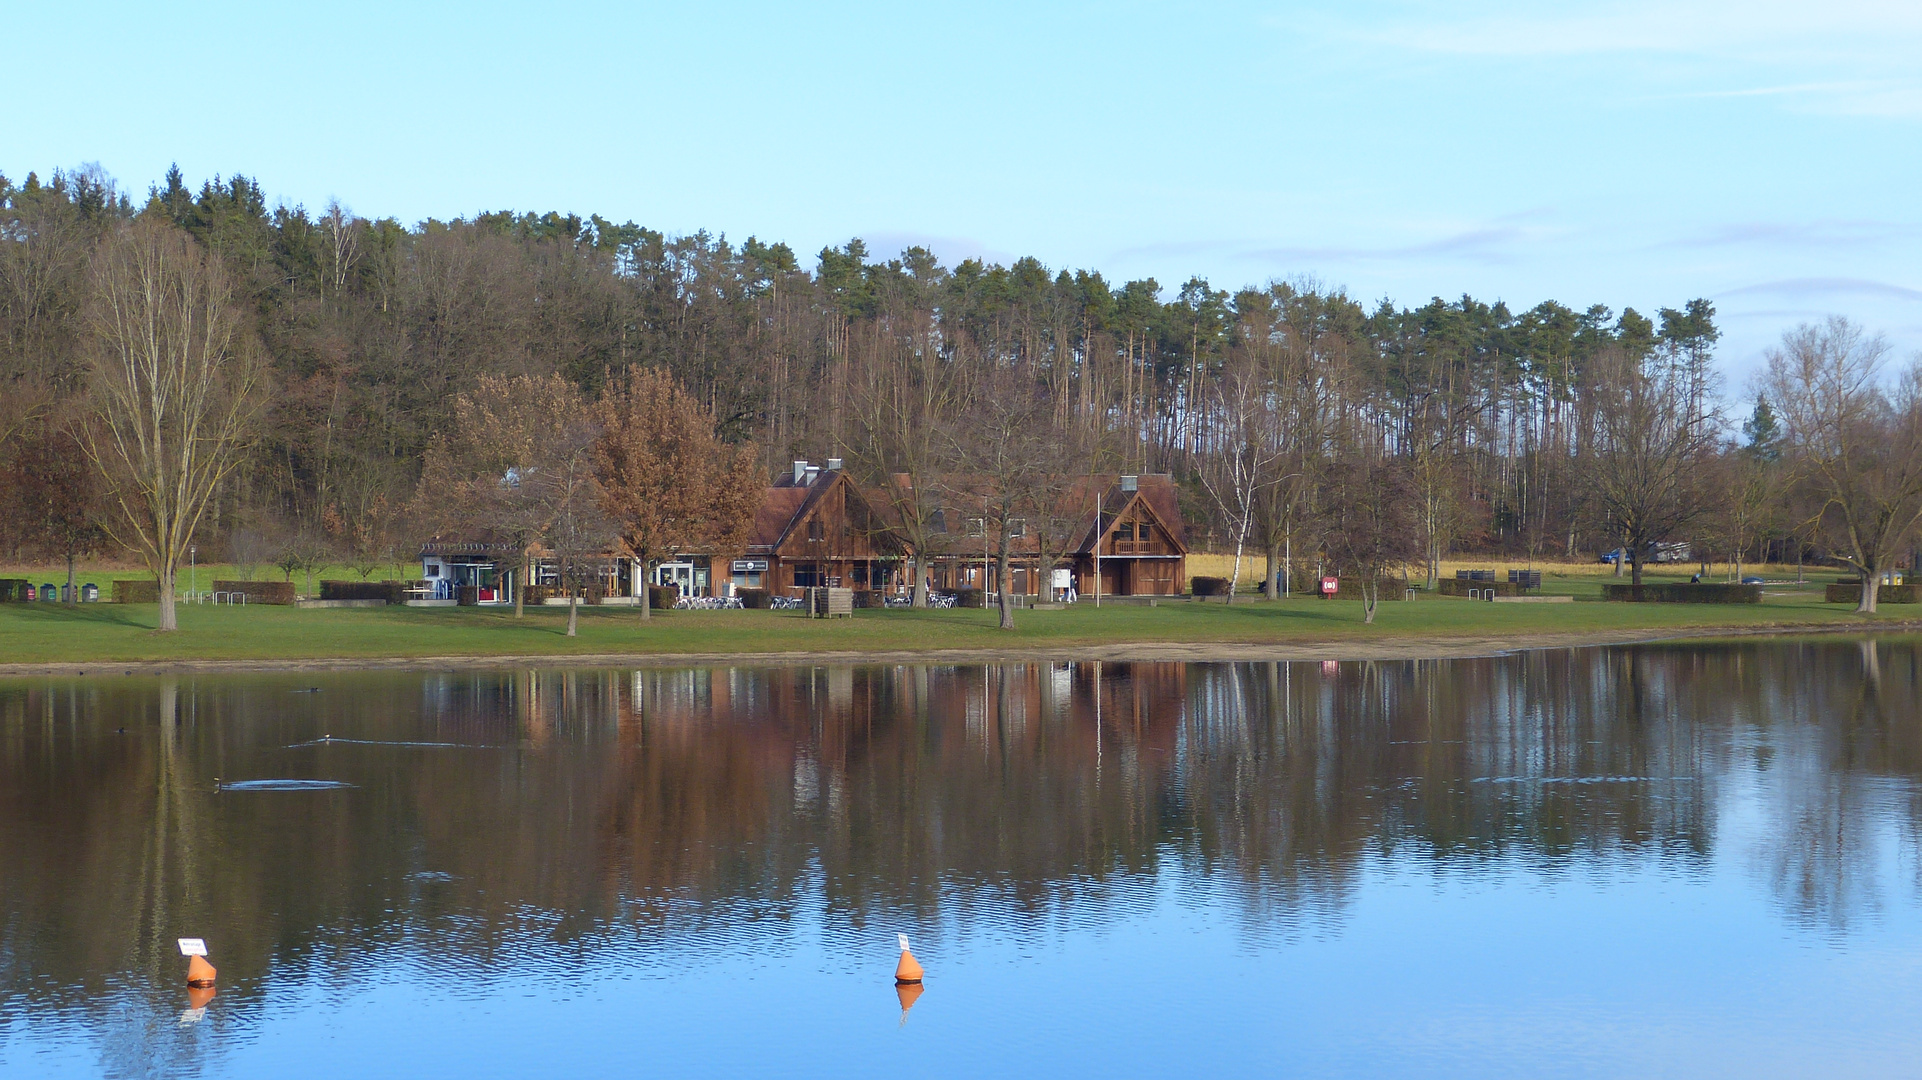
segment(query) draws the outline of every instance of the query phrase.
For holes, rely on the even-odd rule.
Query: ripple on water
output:
[[[318,739],[287,745],[288,749],[338,745],[353,745],[422,748],[484,748],[473,744],[446,742],[395,740],[368,740],[326,737]]]
[[[308,791],[352,788],[357,785],[341,781],[309,779],[259,779],[243,781],[223,781],[219,789],[224,792],[243,791]]]

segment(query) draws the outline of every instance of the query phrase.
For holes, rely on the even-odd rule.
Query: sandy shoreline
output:
[[[1266,643],[1129,643],[1009,648],[692,653],[627,653],[559,655],[468,655],[379,658],[328,658],[93,661],[56,663],[0,663],[0,677],[201,673],[470,670],[516,668],[781,666],[1105,661],[1110,662],[1253,662],[1453,659],[1494,656],[1534,650],[1653,643],[1691,639],[1915,632],[1922,629],[1922,620],[1864,626],[1822,624],[1739,627],[1663,628],[1554,634],[1503,635],[1361,641]]]

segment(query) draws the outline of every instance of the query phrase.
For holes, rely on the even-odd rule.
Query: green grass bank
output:
[[[1917,605],[1891,606],[1872,618],[1822,601],[1819,585],[1770,591],[1761,605],[1614,604],[1610,603],[1497,604],[1432,596],[1381,605],[1375,623],[1364,624],[1358,602],[1316,600],[1166,603],[1156,607],[1080,605],[1063,611],[1017,611],[1017,630],[1000,631],[992,611],[861,610],[852,619],[812,620],[791,611],[663,611],[644,623],[634,608],[582,608],[578,638],[565,637],[565,608],[536,608],[517,619],[510,608],[426,608],[316,609],[182,605],[178,633],[157,635],[155,605],[0,604],[0,664],[9,667],[126,662],[200,662],[396,661],[456,658],[763,656],[775,661],[823,653],[888,656],[949,651],[1062,656],[1120,646],[1179,649],[1179,658],[1206,656],[1211,645],[1240,656],[1250,647],[1297,647],[1411,655],[1469,647],[1490,650],[1728,631],[1905,629],[1922,617]],[[1550,591],[1599,592],[1599,583],[1572,582]]]

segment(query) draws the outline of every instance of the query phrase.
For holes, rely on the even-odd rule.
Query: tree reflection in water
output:
[[[21,680],[0,684],[0,962],[9,1007],[71,1012],[96,1033],[111,1071],[141,1072],[189,1044],[153,1036],[174,999],[179,935],[214,941],[224,1008],[240,1007],[283,981],[343,975],[360,955],[399,951],[436,975],[482,980],[533,971],[564,977],[612,964],[683,971],[726,949],[821,949],[823,964],[855,964],[880,930],[964,943],[973,934],[1042,934],[1123,919],[1170,887],[1231,895],[1255,938],[1338,921],[1368,865],[1385,860],[1448,874],[1499,866],[1545,875],[1627,863],[1690,872],[1732,845],[1790,918],[1834,932],[1915,890],[1922,740],[1916,722],[1918,644],[1905,640],[1574,649],[1492,659],[1323,665],[1102,663],[332,675],[321,694],[293,694],[315,675]],[[348,790],[216,792],[214,778],[344,780]]]

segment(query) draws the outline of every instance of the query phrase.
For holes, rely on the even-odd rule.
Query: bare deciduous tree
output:
[[[1717,443],[1716,416],[1705,389],[1695,385],[1696,373],[1652,351],[1639,356],[1626,349],[1615,349],[1601,359],[1606,369],[1596,388],[1594,452],[1589,459],[1588,486],[1604,528],[1622,538],[1623,556],[1631,563],[1633,585],[1641,586],[1644,563],[1658,543],[1671,539],[1714,509],[1718,494],[1709,488],[1703,466],[1713,458]]]
[[[1875,612],[1880,578],[1922,523],[1922,359],[1902,371],[1892,387],[1883,384],[1888,342],[1840,316],[1818,325],[1805,324],[1784,334],[1781,344],[1769,353],[1765,384],[1769,398],[1782,413],[1791,468],[1812,491],[1816,508],[1809,523],[1828,541],[1835,556],[1861,574],[1863,583],[1858,612]]]
[[[911,325],[874,343],[850,379],[849,409],[855,422],[853,435],[844,446],[854,474],[882,505],[892,528],[897,529],[911,552],[912,607],[927,607],[927,555],[941,508],[939,485],[935,482],[943,463],[945,425],[955,410],[957,386],[955,366],[942,355],[930,312],[913,310],[902,317]]]
[[[54,427],[23,440],[15,455],[6,485],[13,499],[8,514],[27,548],[39,554],[64,559],[67,571],[66,602],[75,603],[75,564],[78,557],[96,551],[104,536],[99,524],[99,481],[79,441],[69,432]]]
[[[1272,391],[1257,369],[1245,362],[1231,364],[1204,396],[1204,410],[1199,425],[1203,455],[1197,471],[1202,484],[1230,530],[1234,543],[1234,563],[1226,602],[1232,604],[1238,588],[1243,551],[1259,511],[1261,493],[1278,482],[1277,470],[1283,451]]]
[[[100,423],[89,427],[88,453],[102,470],[111,513],[104,524],[118,542],[137,553],[159,582],[159,631],[177,630],[174,590],[176,569],[220,482],[237,465],[261,401],[264,378],[253,340],[243,328],[245,313],[219,261],[176,228],[145,219],[117,231],[101,243],[93,262],[92,383]]]
[[[566,637],[577,637],[579,601],[584,582],[584,557],[607,549],[614,540],[615,528],[602,510],[602,491],[593,471],[599,428],[582,416],[551,445],[541,466],[522,483],[531,489],[526,495],[548,509],[547,542],[556,559],[558,576],[569,597]]]
[[[1012,559],[1017,540],[1030,541],[1030,525],[1044,518],[1052,537],[1065,537],[1068,529],[1053,529],[1054,519],[1063,516],[1072,491],[1086,484],[1062,453],[1063,442],[1051,428],[1052,414],[1044,388],[1013,369],[997,368],[983,374],[949,429],[948,468],[942,481],[953,502],[971,516],[980,515],[995,552],[1000,629],[1014,630]]]
[[[1405,461],[1386,456],[1368,447],[1353,447],[1331,469],[1324,507],[1327,550],[1344,572],[1352,573],[1359,581],[1366,623],[1373,622],[1380,599],[1379,586],[1387,572],[1401,570],[1424,553],[1423,532],[1415,509],[1420,498]]]
[[[578,429],[589,422],[586,405],[578,389],[560,375],[507,377],[482,375],[471,390],[458,396],[453,403],[453,423],[430,444],[416,496],[417,517],[435,527],[508,537],[515,547],[521,582],[526,582],[531,548],[545,537],[556,513],[543,475],[566,461],[583,438]],[[524,614],[524,587],[515,589],[515,615]]]

